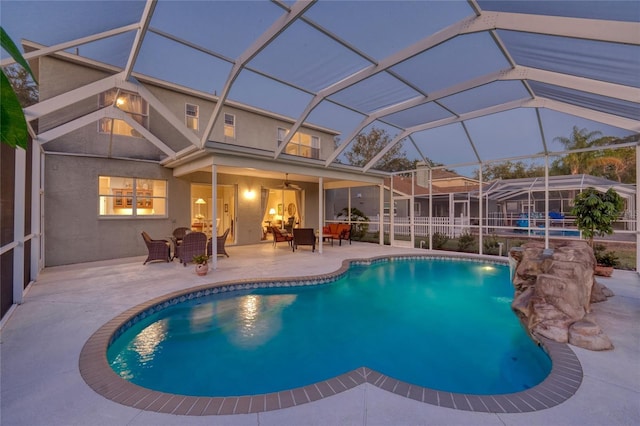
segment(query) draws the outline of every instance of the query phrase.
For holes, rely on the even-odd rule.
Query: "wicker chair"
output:
[[[285,234],[281,233],[280,229],[276,227],[272,227],[273,240],[273,244],[275,248],[277,242],[285,241],[290,245],[288,246],[292,246],[293,236],[290,234]]]
[[[192,262],[193,256],[200,255],[206,255],[207,243],[207,238],[205,234],[201,232],[192,232],[185,235],[181,243],[178,247],[178,257],[185,267],[187,263]]]
[[[174,251],[173,249],[173,255],[172,259],[176,257],[178,257],[178,246],[181,245],[183,239],[185,235],[191,232],[191,229],[187,227],[179,227],[175,229],[174,228],[172,239]]]
[[[292,247],[294,252],[297,249],[298,245],[312,245],[312,252],[316,251],[315,250],[316,238],[313,228],[293,228],[293,240]]]
[[[150,237],[144,230],[141,234],[144,241],[147,247],[148,251],[148,256],[143,265],[151,261],[162,260],[168,263],[171,259],[170,252],[170,245],[169,241],[165,240],[155,240]]]
[[[226,251],[225,246],[228,235],[230,231],[230,228],[227,228],[225,232],[221,236],[217,236],[217,256],[224,255],[229,258],[229,254]],[[209,239],[207,246],[207,255],[210,256],[212,255],[212,239]]]

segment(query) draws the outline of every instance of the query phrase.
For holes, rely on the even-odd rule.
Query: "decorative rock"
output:
[[[601,302],[606,301],[608,297],[612,297],[614,295],[612,291],[608,288],[602,284],[595,280],[594,279],[594,284],[592,290],[590,302],[593,303],[597,303]]]
[[[591,350],[598,351],[613,349],[613,344],[598,325],[591,321],[586,319],[583,319],[572,324],[569,330],[569,343],[576,346]]]
[[[542,243],[536,242],[526,244],[521,248],[510,251],[510,258],[517,260],[513,282],[515,292],[512,308],[528,331],[533,337],[542,336],[558,342],[569,343],[592,350],[602,350],[612,348],[611,342],[598,326],[592,321],[582,320],[590,312],[590,303],[594,300],[606,300],[605,293],[608,289],[594,280],[595,259],[592,248],[585,241],[567,241],[556,245],[547,251]]]

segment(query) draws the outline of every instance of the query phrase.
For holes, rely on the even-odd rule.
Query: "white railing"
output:
[[[432,223],[433,233],[440,233],[446,235],[450,238],[456,238],[465,232],[469,232],[469,217],[455,217],[453,223],[449,217],[432,217]],[[429,217],[414,217],[414,235],[418,237],[426,237],[429,233]],[[394,217],[394,226],[396,235],[410,235],[410,217]],[[369,232],[379,232],[379,222],[375,220],[369,224]],[[388,217],[384,217],[384,233],[389,233],[390,222]]]

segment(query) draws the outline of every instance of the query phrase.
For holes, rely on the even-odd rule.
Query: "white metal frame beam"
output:
[[[128,80],[132,72],[141,47],[155,9],[158,0],[147,0],[142,15],[130,53],[124,70],[125,80]]]
[[[136,23],[124,26],[85,37],[76,39],[70,41],[24,53],[23,57],[27,60],[35,59],[44,56],[57,52],[65,50],[85,44],[100,40],[124,33],[136,30],[139,28],[139,23]],[[4,67],[15,63],[12,57],[8,57],[0,61],[0,66]]]
[[[27,121],[31,121],[66,107],[90,97],[111,89],[117,86],[119,81],[123,81],[124,73],[119,73],[86,85],[40,102],[24,109],[24,113]]]
[[[298,19],[314,4],[316,0],[308,1],[299,0],[291,7],[290,12],[283,15],[268,29],[235,61],[219,97],[213,112],[210,118],[200,141],[200,148],[204,146],[219,116],[233,84],[246,64],[250,61],[257,55],[282,33],[286,29]]]

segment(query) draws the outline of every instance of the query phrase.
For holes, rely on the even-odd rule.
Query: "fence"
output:
[[[455,238],[466,232],[469,232],[469,217],[455,217],[452,222],[449,217],[432,217],[432,225],[433,233],[441,233],[451,238]],[[415,236],[420,237],[426,237],[429,233],[429,217],[414,217],[414,228]],[[395,235],[410,235],[410,217],[394,217],[394,221]],[[374,232],[379,232],[379,220],[369,223],[369,231]],[[390,221],[388,217],[384,217],[384,233],[389,233]]]

